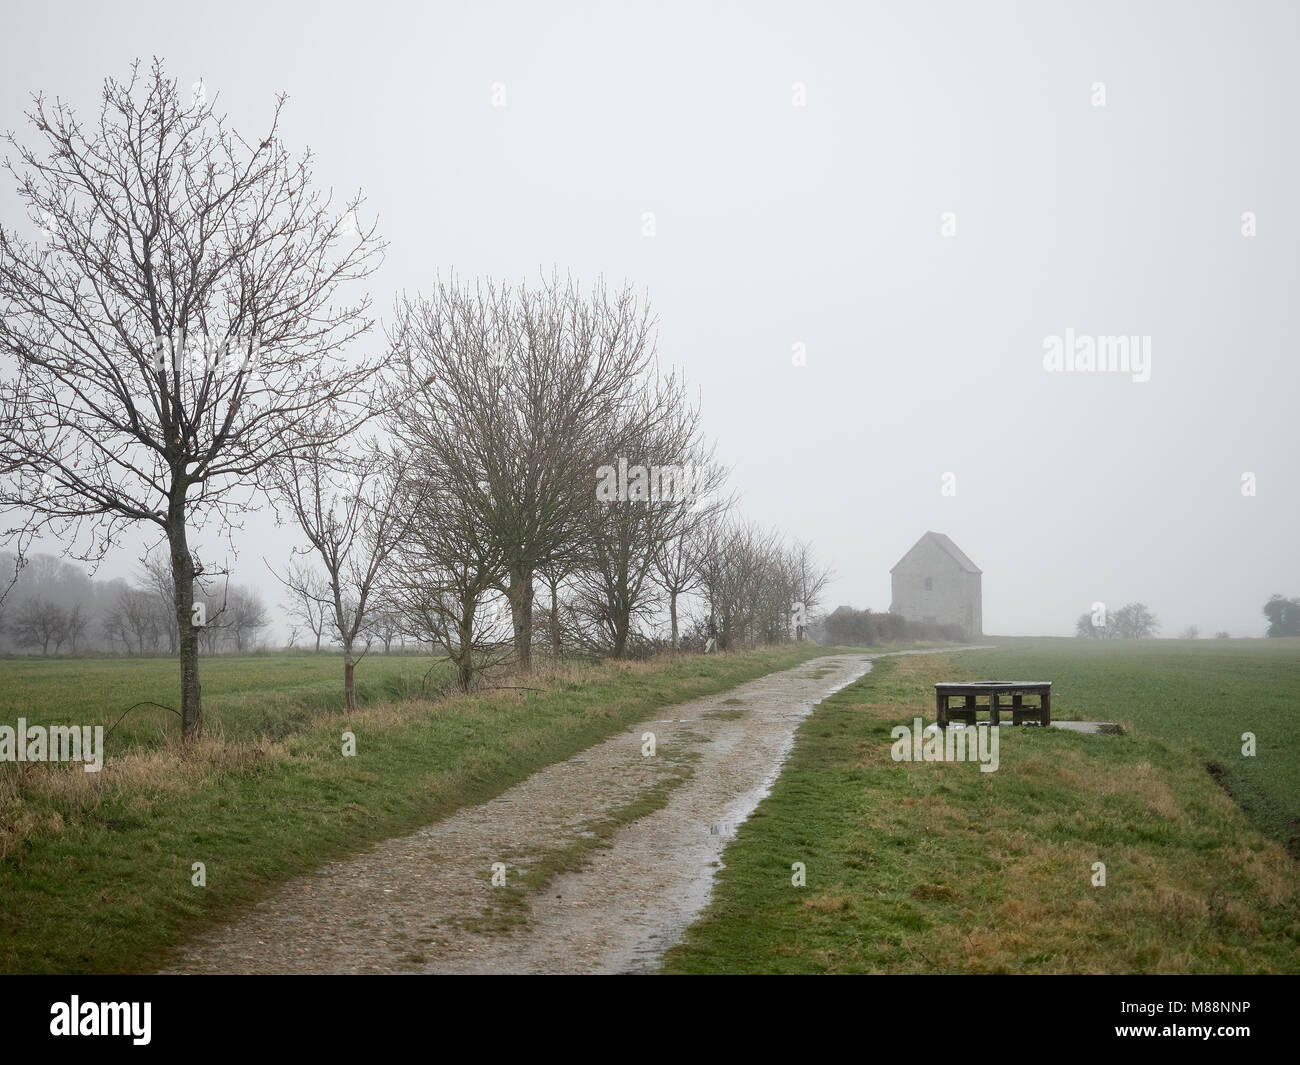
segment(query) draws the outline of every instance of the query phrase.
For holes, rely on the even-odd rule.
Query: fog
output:
[[[644,3],[10,5],[5,11],[6,63],[0,70],[0,127],[35,142],[22,114],[38,89],[95,114],[102,80],[156,54],[185,86],[200,80],[236,129],[261,134],[279,92],[291,96],[281,130],[290,149],[312,148],[317,186],[364,191],[390,250],[369,286],[384,318],[397,292],[426,290],[436,276],[535,278],[539,270],[636,284],[659,314],[659,359],[685,370],[747,517],[812,543],[836,572],[824,606],[889,607],[889,569],[927,529],[946,533],[982,570],[985,632],[1068,635],[1091,603],[1145,602],[1170,636],[1186,627],[1262,636],[1269,594],[1300,595],[1296,421],[1300,211],[1300,69],[1293,59],[1300,14],[1288,3],[676,4]],[[262,560],[282,566],[296,538],[263,510],[232,533],[235,579],[282,598]],[[1151,356],[1144,373],[1045,369],[1045,352],[1065,338],[1127,337]],[[108,557],[96,579],[134,576],[143,540]],[[0,221],[33,229],[6,174],[0,184]],[[227,556],[212,528],[197,541],[217,561]]]

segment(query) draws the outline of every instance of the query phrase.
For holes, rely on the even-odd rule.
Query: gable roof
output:
[[[893,573],[904,561],[926,541],[930,540],[953,559],[964,572],[978,574],[983,573],[963,551],[945,534],[927,531],[899,561],[889,572]]]

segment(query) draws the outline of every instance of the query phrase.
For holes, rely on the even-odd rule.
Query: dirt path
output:
[[[775,780],[793,742],[795,728],[817,702],[869,672],[871,654],[828,656],[677,707],[532,775],[494,799],[287,883],[243,917],[196,940],[170,972],[313,972],[592,973],[649,971],[707,903],[722,850]],[[655,754],[644,755],[645,733],[654,733]],[[504,885],[492,884],[495,863],[504,866]]]

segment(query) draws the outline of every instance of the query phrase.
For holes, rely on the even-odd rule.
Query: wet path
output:
[[[795,729],[817,702],[869,672],[872,655],[850,654],[820,658],[706,698],[683,703],[527,778],[496,798],[288,882],[240,918],[192,942],[172,972],[570,972],[635,972],[651,970],[707,903],[722,850],[772,785],[792,745]],[[654,735],[654,754],[648,755],[646,732]]]

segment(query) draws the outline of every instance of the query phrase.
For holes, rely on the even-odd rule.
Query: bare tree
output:
[[[1113,612],[1111,616],[1111,625],[1120,639],[1140,639],[1153,637],[1160,627],[1160,623],[1154,614],[1142,603],[1130,603]]]
[[[165,636],[169,653],[175,654],[179,647],[179,631],[174,604],[174,582],[169,560],[165,557],[148,557],[143,563],[141,577],[142,588],[152,597],[158,616],[159,627]]]
[[[210,656],[218,654],[228,639],[229,605],[229,586],[227,582],[219,592],[212,590],[196,590],[195,599],[196,614],[202,619],[202,624],[196,625],[199,644],[203,652]]]
[[[700,442],[698,406],[690,405],[683,383],[676,377],[646,383],[632,404],[632,417],[621,416],[609,429],[605,463],[592,472],[595,503],[588,510],[586,563],[578,570],[579,606],[605,634],[604,645],[615,658],[626,657],[629,639],[638,631],[638,623],[658,609],[657,592],[661,586],[652,580],[652,570],[661,552],[684,530],[697,525],[716,503],[716,495],[725,475]],[[669,601],[675,629],[676,602]]]
[[[496,543],[506,562],[501,588],[511,604],[516,658],[521,669],[531,667],[535,577],[576,548],[581,540],[580,513],[593,493],[593,471],[607,427],[626,410],[654,356],[653,319],[628,288],[610,295],[600,283],[586,296],[572,283],[552,278],[531,289],[483,283],[472,289],[438,282],[429,298],[399,300],[390,339],[400,364],[402,401],[398,409],[403,439],[416,448],[420,468],[438,470],[439,486],[475,512],[475,520]]]
[[[73,605],[66,613],[65,634],[74,655],[77,651],[78,644],[86,632],[89,621],[89,616],[83,604],[79,602]]]
[[[546,619],[544,626],[550,646],[551,659],[559,660],[564,653],[565,627],[562,619],[561,588],[576,571],[579,565],[579,557],[575,551],[553,558],[546,564],[538,567],[537,574],[547,595]]]
[[[67,613],[57,604],[48,599],[37,596],[26,599],[16,608],[9,623],[10,631],[18,647],[40,647],[42,655],[49,654],[52,642],[56,653],[67,635],[68,621]]]
[[[706,570],[705,555],[710,542],[708,532],[711,522],[721,519],[730,505],[729,501],[715,506],[705,505],[694,508],[687,514],[679,527],[658,546],[653,558],[653,573],[655,581],[665,594],[669,615],[671,648],[675,652],[680,642],[679,605],[682,597],[703,589]]]
[[[0,227],[0,353],[16,364],[16,374],[0,383],[0,507],[25,515],[9,533],[21,552],[40,533],[77,534],[75,557],[101,559],[128,525],[151,523],[169,546],[180,657],[182,736],[191,740],[202,732],[197,629],[193,619],[195,577],[203,568],[190,549],[190,533],[215,516],[227,525],[246,502],[264,466],[301,452],[323,409],[331,411],[336,432],[346,436],[371,412],[352,403],[377,367],[345,358],[348,343],[371,326],[367,297],[352,305],[340,302],[340,286],[372,273],[383,250],[373,231],[343,223],[360,207],[356,197],[339,210],[312,188],[310,152],[295,161],[280,142],[281,96],[264,133],[245,140],[204,100],[186,101],[156,61],[150,72],[105,82],[100,114],[86,126],[64,102],[36,96],[28,116],[45,147],[41,152],[8,137],[19,161],[7,163],[31,219],[44,230],[36,244]]]
[[[331,629],[340,639],[344,656],[344,690],[347,710],[355,709],[355,645],[370,623],[378,581],[385,563],[410,528],[417,502],[406,479],[408,461],[385,455],[373,443],[355,459],[321,446],[288,457],[273,472],[279,502],[289,509],[311,546],[296,554],[313,553],[323,566],[329,601]],[[291,567],[281,579],[299,603],[314,593],[312,583],[296,583],[304,571]]]
[[[456,668],[457,684],[462,691],[470,691],[478,674],[510,661],[513,612],[508,601],[498,595],[495,604],[486,601],[501,584],[507,562],[499,544],[477,520],[478,508],[459,499],[454,493],[436,488],[436,470],[427,472],[416,516],[398,549],[397,560],[386,587],[386,598],[403,616],[408,631],[441,647]]]
[[[329,616],[331,609],[332,593],[327,582],[304,560],[295,560],[290,563],[287,574],[281,581],[290,593],[290,602],[285,606],[290,616],[302,623],[314,638],[314,650],[319,654],[322,637],[329,625]]]
[[[258,633],[269,625],[269,618],[266,605],[252,589],[236,585],[230,589],[226,611],[227,620],[225,627],[235,645],[235,650],[242,652],[256,639]]]
[[[120,599],[116,599],[106,606],[101,615],[100,622],[100,629],[111,650],[120,644],[124,652],[129,653],[131,646],[131,642],[127,624],[120,603]]]
[[[785,560],[786,572],[795,600],[794,607],[796,616],[794,621],[795,639],[801,641],[805,639],[807,620],[822,602],[826,588],[835,574],[831,569],[817,565],[811,542],[797,542],[788,552]]]
[[[784,550],[779,533],[762,530],[752,524],[719,517],[704,530],[700,567],[702,589],[707,599],[709,613],[716,623],[719,648],[729,650],[755,646],[761,642],[776,642],[789,638],[794,602],[793,589],[783,566]]]
[[[158,613],[149,591],[134,587],[124,587],[120,592],[112,609],[112,616],[121,629],[128,651],[133,643],[136,653],[142,656],[148,651],[155,651],[162,636]]]
[[[366,627],[366,635],[382,643],[385,655],[390,653],[393,641],[403,632],[403,621],[400,612],[391,608],[383,608],[372,611],[370,619]]]

